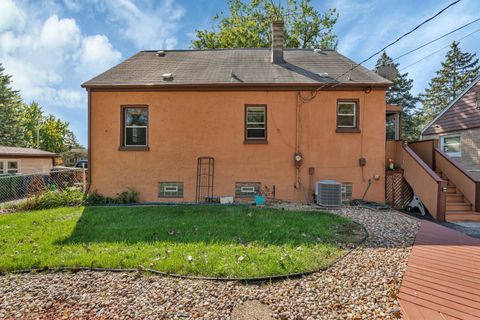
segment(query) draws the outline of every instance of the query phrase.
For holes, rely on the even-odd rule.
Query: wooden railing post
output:
[[[475,200],[475,210],[476,212],[480,212],[480,181],[477,181],[475,187],[476,187]]]
[[[438,181],[437,201],[437,220],[445,222],[446,204],[446,198],[447,182],[445,181],[440,181],[439,183]]]

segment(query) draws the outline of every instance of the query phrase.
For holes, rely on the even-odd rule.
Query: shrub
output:
[[[99,193],[96,190],[86,196],[84,200],[84,204],[88,206],[104,205],[115,204],[120,204],[139,203],[139,192],[138,192],[132,188],[127,188],[127,190],[120,193],[114,198],[104,196]]]
[[[62,191],[54,190],[50,190],[43,193],[34,197],[28,199],[18,204],[17,209],[22,210],[37,210],[54,208],[59,207],[80,205],[83,200],[83,192],[79,189],[66,189]]]
[[[116,200],[115,198],[116,203],[123,204],[134,203],[138,203],[139,201],[139,192],[138,192],[132,188],[127,188],[127,190],[122,192],[118,194],[117,195]]]
[[[84,198],[84,204],[88,206],[102,205],[111,204],[115,203],[115,199],[108,197],[102,195],[95,190]]]

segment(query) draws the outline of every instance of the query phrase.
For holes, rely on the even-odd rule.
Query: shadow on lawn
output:
[[[335,243],[341,242],[350,243],[358,242],[363,236],[363,229],[336,216],[319,212],[304,213],[271,209],[258,209],[247,207],[177,206],[162,207],[126,207],[94,208],[86,207],[69,237],[58,242],[60,244],[115,242],[130,243],[145,242],[202,243],[243,244],[256,243],[264,245],[288,245],[292,246],[307,245],[314,245],[320,242]]]

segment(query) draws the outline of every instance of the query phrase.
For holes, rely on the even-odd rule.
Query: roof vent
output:
[[[317,74],[321,77],[329,77],[329,74],[326,72],[320,72]]]
[[[322,49],[317,48],[313,50],[315,51],[313,52],[317,53],[321,53],[322,51]]]
[[[164,73],[162,76],[164,81],[172,81],[173,79],[173,74],[171,73]]]
[[[165,56],[165,52],[166,51],[160,50],[156,52],[156,56],[161,57]]]

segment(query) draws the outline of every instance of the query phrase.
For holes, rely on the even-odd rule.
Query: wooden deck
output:
[[[398,296],[404,319],[409,320],[461,320],[480,319],[480,240],[465,235],[456,231],[428,221],[423,221],[418,233],[411,253]]]

